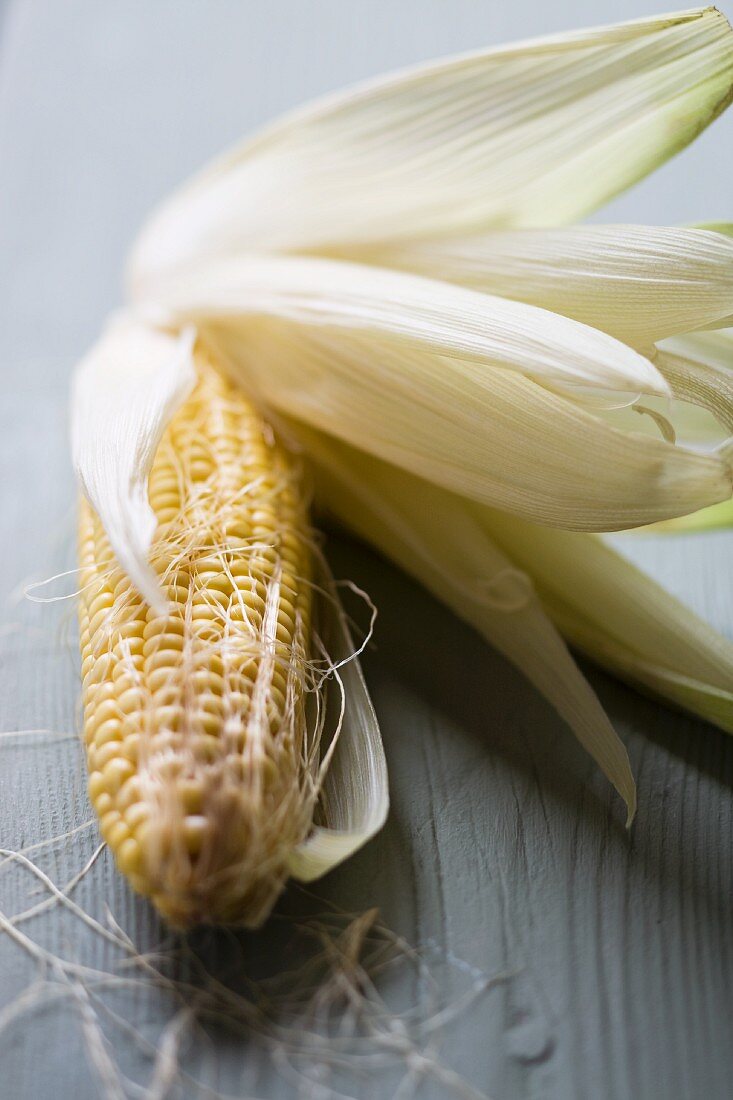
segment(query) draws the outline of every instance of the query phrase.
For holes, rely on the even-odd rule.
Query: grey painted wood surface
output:
[[[289,891],[272,926],[260,935],[200,934],[172,972],[202,989],[195,958],[233,989],[243,990],[247,976],[295,968],[309,950],[297,923],[331,908],[355,914],[378,905],[384,924],[423,950],[423,971],[399,960],[379,986],[394,1012],[416,1006],[428,1015],[430,988],[459,1014],[435,1033],[444,1065],[493,1098],[725,1098],[731,1094],[733,742],[701,723],[673,713],[591,669],[588,673],[628,747],[639,783],[639,816],[630,837],[622,828],[620,806],[551,711],[512,668],[403,576],[357,544],[332,539],[333,567],[368,588],[381,609],[375,645],[363,664],[382,724],[390,768],[393,810],[386,830],[354,860],[308,892]],[[0,438],[2,506],[0,660],[0,846],[11,851],[39,844],[91,820],[76,732],[78,685],[71,604],[32,604],[18,596],[23,583],[67,568],[73,558],[73,491],[66,442],[66,389],[70,367],[116,301],[123,251],[147,207],[186,172],[250,127],[304,97],[397,64],[482,43],[643,13],[634,2],[507,5],[408,0],[229,2],[5,0],[0,23]],[[233,1034],[215,1023],[178,1052],[192,1078],[169,1084],[140,1039],[156,1044],[178,1007],[171,995],[133,968],[138,981],[119,986],[121,951],[75,914],[56,907],[0,933],[0,1097],[21,1100],[110,1096],[258,1096],[328,1096],[328,1078],[294,1081],[288,1064],[276,1065],[254,1032]],[[724,120],[659,176],[615,203],[608,218],[683,222],[722,216],[733,170],[730,121]],[[733,630],[730,534],[694,539],[626,541],[630,552],[724,631]],[[103,852],[71,897],[103,922],[108,909],[141,952],[154,951],[164,934],[146,906],[131,896]],[[55,882],[65,885],[97,849],[93,826],[28,854]],[[27,867],[0,860],[0,922],[49,896]],[[346,1094],[380,1099],[393,1094],[400,1072],[347,1074]],[[413,1060],[413,1078],[420,1096],[460,1095]],[[68,963],[65,972],[28,954],[38,946]],[[74,578],[61,579],[37,595],[71,592]],[[102,993],[98,976],[112,972],[119,979]],[[93,1045],[102,1025],[108,1059]]]

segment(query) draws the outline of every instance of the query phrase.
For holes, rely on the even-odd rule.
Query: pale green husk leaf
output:
[[[156,574],[147,560],[157,521],[148,500],[147,481],[157,448],[168,421],[190,392],[196,380],[193,359],[194,333],[190,328],[175,336],[151,327],[130,314],[121,314],[109,323],[101,337],[75,369],[71,401],[72,460],[83,491],[100,518],[119,563],[146,600],[158,610],[166,607]]]
[[[727,499],[731,494],[731,469],[721,457],[674,446],[660,438],[614,428],[601,417],[513,370],[495,368],[394,340],[377,331],[319,328],[275,318],[201,318],[200,332],[237,380],[273,409],[295,417],[358,448],[470,498],[544,524],[584,530],[612,530],[641,526]]]
[[[685,532],[689,533],[727,528],[733,526],[733,500],[729,500],[695,512],[683,517],[679,517],[643,528],[638,529],[638,534],[666,532]]]
[[[733,733],[733,644],[599,537],[565,531],[539,530],[514,518],[488,510],[480,510],[479,521],[504,550],[533,577],[545,607],[566,638],[605,667]]]
[[[212,258],[265,250],[349,252],[356,256],[365,243],[432,237],[495,228],[559,225],[582,217],[650,172],[690,142],[730,101],[733,82],[733,34],[724,16],[711,7],[529,41],[433,62],[383,77],[294,111],[221,159],[163,203],[142,232],[131,259],[129,279],[138,292],[165,273]]]
[[[317,820],[307,838],[291,855],[288,862],[289,871],[294,878],[307,882],[322,876],[352,855],[382,828],[388,814],[389,804],[387,768],[379,725],[364,679],[337,591],[329,577],[325,598],[320,601],[321,612],[326,619],[324,642],[336,669],[331,675],[339,684],[338,696],[343,708],[338,735],[333,751],[323,761]]]
[[[625,800],[630,821],[635,811],[636,794],[627,754],[594,693],[572,659],[562,639],[550,623],[534,593],[532,579],[505,556],[472,515],[470,506],[463,499],[293,422],[290,426],[315,463],[317,496],[324,510],[409,572],[517,665],[558,711]]]
[[[600,225],[549,229],[498,230],[460,237],[449,236],[401,242],[376,248],[370,257],[374,262],[416,272],[552,310],[609,333],[630,344],[645,347],[658,340],[695,329],[726,324],[733,309],[733,239],[709,230],[631,225]]]
[[[351,336],[383,338],[409,350],[431,352],[472,364],[518,372],[549,386],[563,386],[563,392],[614,391],[668,396],[670,390],[661,375],[645,356],[606,334],[544,309],[454,286],[446,282],[382,268],[319,258],[254,256],[203,264],[158,283],[152,301],[156,310],[180,323],[219,324],[239,327],[245,340],[253,320],[264,319],[301,325],[307,332],[326,333],[343,338],[346,349]]]

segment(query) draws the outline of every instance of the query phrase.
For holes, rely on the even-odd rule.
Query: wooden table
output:
[[[334,570],[366,587],[380,608],[377,635],[363,665],[383,729],[391,776],[392,810],[388,825],[367,849],[310,891],[289,890],[271,926],[258,935],[202,932],[183,945],[168,938],[146,905],[132,896],[102,851],[91,818],[78,739],[78,683],[73,600],[37,604],[22,597],[23,586],[73,566],[74,492],[68,457],[66,406],[69,371],[118,299],[123,252],[150,203],[203,160],[266,117],[317,92],[408,61],[527,34],[642,14],[633,1],[518,6],[415,0],[210,1],[0,0],[0,435],[2,508],[0,650],[0,846],[27,856],[0,861],[0,1096],[9,1100],[87,1100],[94,1097],[354,1097],[485,1095],[501,1100],[613,1098],[722,1099],[731,1095],[733,979],[733,741],[700,722],[678,715],[590,668],[587,673],[628,747],[639,785],[639,814],[631,835],[623,829],[621,806],[559,720],[516,671],[403,575],[354,542],[331,540]],[[309,1033],[307,962],[324,922],[333,936],[373,906],[382,914],[365,939],[382,1003],[366,990],[369,1034],[339,1072],[333,1021],[330,1053]],[[733,170],[730,121],[724,120],[656,178],[614,204],[605,219],[682,222],[725,216]],[[724,631],[733,630],[730,533],[695,538],[626,538],[627,550]],[[236,995],[239,1030],[205,1015]],[[72,575],[32,592],[37,599],[73,593]],[[64,905],[50,892],[84,871]],[[19,923],[12,918],[38,904],[40,911]],[[377,965],[391,943],[391,964]]]

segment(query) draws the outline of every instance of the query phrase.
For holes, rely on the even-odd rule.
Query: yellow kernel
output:
[[[125,781],[134,775],[135,769],[134,765],[129,760],[119,757],[115,757],[107,762],[102,768],[106,790],[113,795],[117,793]]]
[[[135,876],[139,874],[143,864],[141,848],[139,842],[134,837],[128,837],[121,842],[116,852],[116,858],[117,864],[122,873],[128,876]]]

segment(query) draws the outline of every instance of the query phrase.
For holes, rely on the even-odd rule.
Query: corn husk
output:
[[[687,331],[724,327],[733,313],[730,239],[723,222],[686,229],[621,226],[565,228],[678,152],[722,111],[733,96],[733,31],[719,11],[707,8],[483,51],[397,73],[295,111],[204,171],[155,211],[133,248],[127,279],[137,318],[175,345],[191,327],[232,377],[274,415],[288,418],[318,467],[324,505],[412,572],[508,654],[553,702],[634,810],[634,792],[625,752],[546,614],[569,639],[635,682],[726,726],[729,655],[703,623],[683,627],[684,614],[648,581],[606,554],[591,534],[668,521],[730,500],[732,488],[729,367],[709,350],[725,334]],[[148,380],[153,397],[120,402],[123,431],[114,411],[114,370],[81,369],[75,404],[105,412],[100,429],[83,429],[76,456],[83,483],[104,517],[114,548],[137,585],[147,585],[144,484],[150,449],[180,393],[163,362]],[[565,585],[577,555],[584,562],[577,600]],[[634,605],[642,617],[637,638],[628,639],[623,616]]]
[[[128,272],[130,286],[139,295],[162,275],[209,259],[274,250],[358,255],[361,248],[379,242],[411,240],[497,228],[562,225],[585,216],[685,147],[729,103],[733,68],[733,45],[726,17],[711,7],[473,52],[397,72],[297,109],[233,150],[180,189],[154,212],[133,249]]]
[[[512,661],[555,707],[624,799],[630,823],[636,808],[636,792],[626,750],[540,603],[531,578],[488,534],[466,500],[320,434],[290,425],[313,458],[316,467],[318,495],[322,510],[365,540],[377,546],[388,557],[408,571]]]
[[[606,332],[631,345],[644,348],[667,337],[708,326],[724,327],[733,311],[733,239],[717,230],[633,225],[596,225],[553,229],[500,230],[462,237],[444,236],[435,239],[400,242],[375,252],[375,259],[398,268],[440,278],[490,294],[497,294],[567,316]]]

